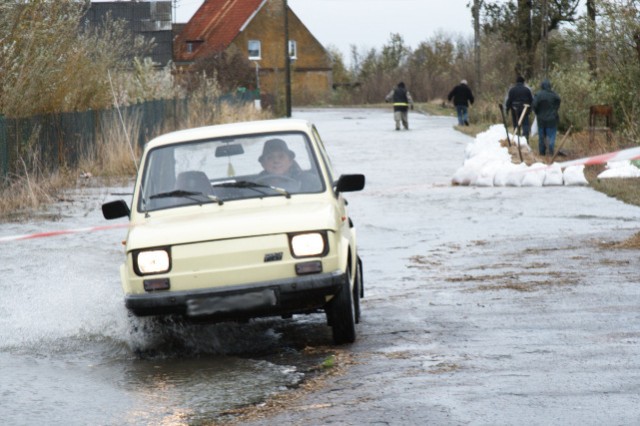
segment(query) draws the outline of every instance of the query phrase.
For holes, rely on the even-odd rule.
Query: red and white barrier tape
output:
[[[121,228],[125,228],[129,226],[129,223],[121,223],[117,224],[109,225],[91,227],[72,229],[45,232],[10,236],[0,237],[0,243],[14,241],[32,239],[56,236],[90,232]]]
[[[594,165],[620,161],[640,159],[640,147],[635,147],[608,153],[567,161],[565,162],[555,163],[556,166],[560,166],[562,168],[579,165]]]

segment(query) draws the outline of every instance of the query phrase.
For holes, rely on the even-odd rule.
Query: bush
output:
[[[550,72],[549,80],[551,81],[553,90],[561,97],[561,106],[559,111],[560,119],[559,129],[566,129],[572,124],[575,131],[579,131],[588,127],[589,113],[589,107],[592,105],[609,103],[611,101],[603,96],[599,96],[598,83],[593,79],[587,63],[583,62],[579,62],[571,65],[561,67],[557,66]]]
[[[112,20],[106,21],[101,29],[85,30],[81,28],[82,17],[85,11],[84,3],[71,0],[59,0],[50,2],[0,2],[0,112],[10,117],[21,117],[45,113],[105,108],[114,102],[110,86],[109,73],[114,75],[122,71],[131,69],[131,57],[142,55],[151,48],[139,38],[135,38],[125,30],[123,24]]]

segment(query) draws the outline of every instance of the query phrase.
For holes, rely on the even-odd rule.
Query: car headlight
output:
[[[320,256],[325,254],[328,250],[328,245],[326,241],[326,237],[324,233],[316,232],[311,233],[297,234],[291,236],[290,240],[291,250],[294,257],[301,257]]]
[[[162,248],[160,249],[146,250],[134,252],[133,256],[134,262],[134,269],[137,274],[140,275],[154,274],[167,272],[171,269],[170,252],[168,248]]]

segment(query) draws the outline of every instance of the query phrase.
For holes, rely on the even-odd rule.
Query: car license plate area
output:
[[[222,313],[227,313],[236,311],[240,312],[265,307],[275,306],[277,302],[277,298],[274,289],[264,289],[264,290],[233,295],[210,297],[187,300],[187,316],[194,316],[212,315]]]

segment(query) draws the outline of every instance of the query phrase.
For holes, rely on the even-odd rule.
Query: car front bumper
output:
[[[258,317],[286,315],[316,311],[324,306],[328,297],[336,294],[346,277],[345,272],[337,272],[301,276],[293,278],[227,287],[190,291],[167,292],[159,291],[125,296],[125,306],[138,316],[178,314],[196,319],[200,318],[214,321],[241,320]]]

